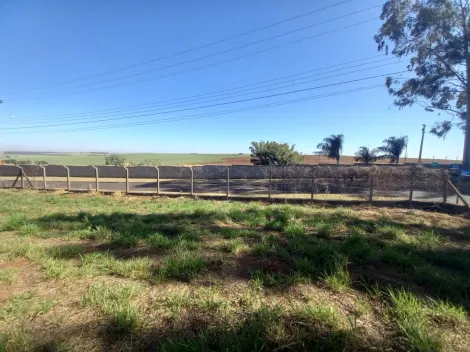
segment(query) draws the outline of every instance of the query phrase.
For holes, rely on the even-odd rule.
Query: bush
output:
[[[282,144],[275,142],[266,142],[263,141],[259,142],[252,142],[250,147],[251,157],[251,162],[256,165],[284,165],[301,164],[303,163],[303,159],[299,152],[294,151],[295,145],[290,146],[286,143]]]
[[[105,156],[105,163],[106,165],[119,166],[124,166],[126,159],[124,156],[117,154],[111,154]]]

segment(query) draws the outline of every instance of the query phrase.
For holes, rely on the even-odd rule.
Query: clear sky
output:
[[[4,102],[0,107],[0,150],[229,153],[247,152],[251,140],[267,140],[294,143],[300,152],[311,154],[323,137],[342,132],[345,136],[344,154],[352,154],[362,145],[376,147],[388,136],[409,135],[408,156],[418,156],[422,123],[430,125],[442,118],[419,107],[397,110],[386,90],[383,77],[366,78],[404,71],[407,61],[398,62],[391,57],[379,56],[373,37],[380,26],[380,7],[370,8],[384,2],[379,0],[354,0],[335,6],[345,0],[245,0],[231,1],[209,0],[121,0],[105,1],[83,0],[0,0],[0,34],[2,41],[0,60],[0,97]],[[463,134],[456,129],[444,141],[427,134],[423,156],[454,159],[462,156]],[[327,7],[333,7],[275,25],[270,25]],[[316,87],[309,90],[264,98],[260,97]],[[238,37],[195,50],[188,50],[233,37]],[[237,35],[263,27],[266,28],[241,36]],[[411,77],[410,72],[394,76]],[[194,96],[218,91],[214,95]],[[282,80],[264,82],[285,76]]]

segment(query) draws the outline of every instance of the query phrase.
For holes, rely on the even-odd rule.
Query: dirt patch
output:
[[[25,291],[31,290],[31,288],[36,286],[41,280],[41,274],[38,267],[32,264],[24,258],[18,258],[11,261],[4,263],[0,263],[0,269],[12,269],[16,272],[17,278],[13,283],[9,285],[2,283],[0,290],[0,304],[2,304],[10,297]]]

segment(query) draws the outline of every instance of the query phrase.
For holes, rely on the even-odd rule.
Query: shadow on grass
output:
[[[390,220],[361,220],[346,212],[310,214],[297,207],[254,207],[248,210],[214,211],[209,212],[198,209],[191,213],[136,214],[130,213],[94,214],[81,212],[76,215],[55,214],[37,219],[36,224],[44,229],[57,228],[68,231],[76,237],[98,241],[96,245],[83,245],[83,253],[104,252],[118,259],[145,257],[158,259],[152,275],[162,274],[161,265],[167,264],[167,272],[173,273],[165,278],[189,280],[205,273],[218,276],[226,281],[232,278],[251,279],[272,290],[283,290],[298,282],[310,281],[323,283],[337,289],[351,284],[356,290],[367,291],[377,289],[384,290],[390,287],[402,287],[417,294],[434,297],[461,305],[470,311],[470,252],[468,248],[469,238],[453,236],[449,229],[432,227],[420,224],[403,224]],[[202,259],[197,261],[197,272],[189,260],[192,255],[187,253],[198,253]],[[206,245],[214,240],[222,240],[226,242],[223,246],[216,247]],[[457,238],[459,245],[449,246]]]
[[[382,344],[389,343],[385,341],[368,341],[359,331],[350,326],[339,324],[332,315],[330,320],[319,316],[306,310],[287,313],[276,307],[263,307],[240,316],[234,317],[230,320],[212,312],[204,311],[194,311],[186,312],[177,318],[169,321],[165,328],[155,328],[151,330],[138,330],[127,334],[123,334],[116,331],[112,322],[99,328],[98,336],[102,345],[107,346],[107,350],[154,351],[172,352],[177,351],[225,351],[230,352],[255,351],[375,351]]]

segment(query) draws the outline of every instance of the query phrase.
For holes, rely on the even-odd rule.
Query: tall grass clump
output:
[[[27,223],[27,218],[25,214],[20,212],[15,212],[10,215],[6,216],[0,226],[0,230],[3,231],[13,231],[18,230]]]
[[[207,264],[206,260],[201,256],[197,254],[182,250],[178,250],[172,255],[166,258],[161,265],[157,270],[157,274],[162,278],[171,278],[183,280],[190,280],[194,278],[202,271],[206,268]]]
[[[426,308],[421,300],[412,294],[403,290],[394,291],[390,288],[388,295],[392,303],[391,314],[399,331],[403,334],[407,351],[426,352],[436,352],[441,350],[441,344],[438,338],[432,334],[429,329],[428,320],[426,316]]]
[[[347,269],[348,262],[346,257],[338,256],[331,259],[333,266],[331,270],[325,272],[322,277],[322,281],[326,284],[331,288],[337,291],[343,291],[350,287],[352,281],[349,273]]]

